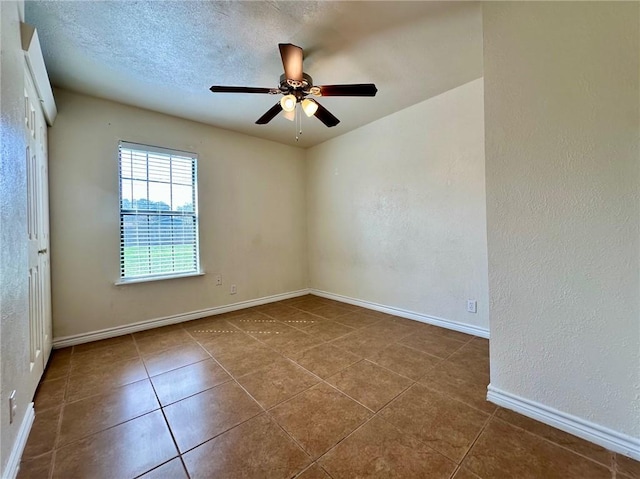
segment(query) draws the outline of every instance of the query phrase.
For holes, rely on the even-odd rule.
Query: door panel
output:
[[[29,382],[33,393],[42,375],[51,350],[51,320],[49,254],[48,195],[46,125],[38,97],[31,78],[29,70],[25,66],[25,121],[27,188],[27,227],[29,258],[28,272],[29,278],[29,315],[30,349]]]

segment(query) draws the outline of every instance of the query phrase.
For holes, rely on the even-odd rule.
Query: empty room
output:
[[[640,2],[223,1],[189,0],[94,1],[0,0],[0,478],[5,479],[348,479],[363,478],[490,479],[640,479]]]

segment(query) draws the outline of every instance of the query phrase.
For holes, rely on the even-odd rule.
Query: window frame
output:
[[[198,173],[198,154],[196,153],[123,140],[119,140],[117,150],[118,178],[119,246],[119,277],[115,284],[117,285],[156,281],[204,275],[200,260],[199,222]],[[138,214],[142,216],[187,216],[193,218],[194,226],[195,269],[191,271],[154,273],[134,276],[124,276],[124,221],[123,216]],[[148,155],[153,153],[170,156],[168,161],[172,161],[172,157],[188,158],[192,160],[193,213],[176,210],[150,210],[124,209],[122,185],[123,181],[122,170],[122,149],[138,152],[146,156],[147,170],[149,160]],[[169,185],[174,186],[173,178],[170,178]],[[150,184],[148,174],[145,183]]]

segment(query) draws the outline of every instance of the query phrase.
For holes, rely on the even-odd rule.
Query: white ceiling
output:
[[[414,2],[210,1],[27,1],[25,8],[26,21],[37,28],[51,81],[56,86],[193,120],[279,142],[309,147],[482,76],[482,22],[480,5],[475,2]],[[303,117],[303,133],[296,144],[294,124],[280,115],[266,125],[255,125],[255,121],[280,98],[271,95],[241,94],[213,94],[208,90],[211,85],[277,87],[282,69],[277,43],[293,43],[305,49],[304,70],[312,76],[315,84],[375,83],[379,91],[375,98],[321,97],[320,102],[342,121],[335,128],[328,128],[316,119]]]

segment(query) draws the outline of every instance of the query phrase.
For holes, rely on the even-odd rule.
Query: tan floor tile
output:
[[[367,357],[370,361],[393,371],[403,376],[416,380],[422,377],[441,361],[441,359],[399,344],[391,344],[391,345],[368,356]]]
[[[393,320],[398,319],[398,317],[387,313],[371,309],[365,308],[361,308],[359,311],[372,317],[381,320],[379,319],[388,320]]]
[[[316,298],[297,302],[291,305],[292,306],[303,311],[314,313],[313,312],[324,307],[328,305],[327,301],[321,298]]]
[[[318,464],[314,463],[300,474],[297,476],[295,476],[295,479],[332,479]]]
[[[356,330],[356,331],[331,341],[331,344],[361,357],[374,354],[388,346],[390,343],[378,335],[373,334],[360,330]]]
[[[502,479],[506,477],[516,477],[520,479],[564,479],[569,478],[592,479],[611,479],[611,472],[607,468],[542,439],[535,435],[527,433],[499,419],[493,418],[478,439],[462,464],[465,468],[485,479]]]
[[[329,452],[318,461],[333,479],[373,478],[388,479],[448,479],[455,468],[455,464],[440,454],[410,436],[403,434],[382,419],[375,417]]]
[[[446,338],[453,339],[466,343],[471,341],[476,338],[475,336],[465,333],[442,327],[437,326],[432,324],[422,323],[420,327],[420,331]]]
[[[72,353],[75,354],[91,351],[92,352],[97,352],[97,350],[105,348],[111,348],[119,346],[124,344],[133,345],[133,339],[130,334],[126,334],[121,336],[85,343],[73,346]]]
[[[489,381],[488,375],[478,375],[462,366],[456,364],[445,360],[437,365],[422,378],[418,381],[431,389],[439,391],[476,408],[487,413],[492,413],[496,410],[496,405],[487,401],[486,398]]]
[[[628,477],[635,479],[640,479],[640,462],[627,457],[620,454],[615,454],[616,466],[616,470],[620,473],[624,474]]]
[[[360,357],[354,355],[348,352],[329,344],[321,344],[317,346],[306,350],[292,356],[292,358],[300,365],[323,379],[328,377],[338,372],[359,361]]]
[[[194,340],[192,336],[188,334],[186,330],[181,328],[176,330],[155,335],[148,335],[136,339],[138,349],[143,356],[173,348],[192,344]]]
[[[137,341],[146,338],[153,337],[168,336],[172,336],[176,332],[181,332],[184,328],[183,323],[178,323],[160,327],[158,327],[141,331],[132,334],[133,338]]]
[[[28,460],[49,452],[53,450],[55,446],[61,414],[61,408],[59,408],[45,410],[44,412],[37,412],[35,416],[35,420],[30,432],[22,457],[23,460]]]
[[[93,369],[88,372],[77,371],[72,369],[67,387],[66,400],[70,402],[87,397],[92,395],[104,393],[113,388],[141,380],[147,378],[147,374],[141,359],[137,358],[128,360],[104,364],[98,369]]]
[[[285,359],[280,359],[267,366],[257,370],[247,375],[238,377],[237,380],[260,404],[263,408],[268,409],[278,404],[307,389],[319,381],[317,378],[295,364]]]
[[[296,328],[299,329],[305,330],[310,327],[319,324],[330,321],[326,319],[303,311],[295,309],[296,313],[281,320],[283,323]]]
[[[84,349],[76,350],[81,346],[86,346],[94,343],[89,343],[78,346],[74,346],[74,351],[71,357],[71,363],[72,373],[78,370],[85,370],[104,365],[112,362],[138,358],[139,354],[131,335],[128,335],[103,341],[113,341],[115,342],[105,344],[95,348]]]
[[[74,354],[71,359],[71,370],[68,376],[91,375],[98,375],[111,370],[113,364],[120,364],[126,361],[135,362],[140,358],[136,347],[135,354],[125,354],[121,357],[117,356],[111,357],[107,359],[102,359],[102,355],[96,354],[90,352],[79,354]],[[109,348],[103,348],[99,351],[104,352],[110,350]],[[127,344],[127,348],[132,347]]]
[[[436,333],[430,330],[420,330],[398,341],[402,344],[441,358],[446,358],[461,348],[466,343],[459,340]]]
[[[67,348],[60,350],[53,350],[51,354],[45,371],[42,378],[42,381],[49,381],[49,380],[66,378],[69,373],[71,365],[71,348]]]
[[[355,329],[333,321],[325,320],[309,326],[304,329],[304,331],[318,338],[323,341],[330,341],[355,331]]]
[[[176,458],[152,470],[140,477],[140,479],[189,479],[180,458]]]
[[[334,320],[347,314],[351,312],[351,310],[337,305],[327,305],[313,310],[313,314],[323,317],[330,320]]]
[[[183,457],[191,479],[223,478],[227,479],[246,478],[274,479],[289,478],[306,467],[310,462],[308,456],[271,420],[263,414],[252,419],[187,453]]]
[[[274,319],[272,318],[268,318],[258,310],[255,308],[246,308],[248,309],[239,310],[234,312],[228,313],[228,317],[225,318],[230,321],[232,320],[236,320],[241,318],[247,320],[254,320],[256,321],[268,319]]]
[[[242,331],[238,330],[232,331],[230,330],[226,333],[219,333],[198,339],[199,344],[212,355],[215,356],[222,354],[229,354],[235,351],[241,351],[251,347],[262,346],[257,340]]]
[[[40,383],[36,391],[34,399],[35,412],[41,412],[47,409],[59,407],[63,402],[67,385],[67,377],[48,381]]]
[[[55,459],[53,479],[86,478],[96,479],[131,478],[140,475],[178,455],[161,411],[156,411],[95,434],[57,450]]]
[[[411,385],[412,381],[365,360],[363,360],[328,378],[327,381],[351,397],[372,410],[377,411]]]
[[[212,352],[216,360],[235,377],[242,376],[254,371],[282,358],[282,356],[267,346],[257,342],[247,347],[241,347],[233,349],[225,349],[218,353]]]
[[[588,457],[610,468],[612,453],[604,448],[552,427],[514,412],[499,407],[496,413],[496,417],[544,438],[580,454]]]
[[[361,328],[372,325],[380,321],[380,319],[368,313],[354,312],[352,311],[345,315],[342,315],[335,319],[335,321],[347,326],[355,328]]]
[[[276,319],[260,313],[256,313],[252,314],[242,315],[228,319],[228,322],[234,326],[244,331],[250,331],[256,334],[260,333],[275,332],[281,332],[289,330],[289,327]]]
[[[232,379],[213,359],[208,359],[152,377],[151,381],[160,402],[163,406],[167,405],[225,382]]]
[[[299,310],[289,306],[278,303],[270,303],[256,308],[258,311],[274,319],[282,321],[288,318],[299,314]]]
[[[219,316],[213,316],[184,323],[183,328],[194,338],[199,341],[204,339],[205,340],[221,336],[228,336],[234,333],[241,331],[223,318]]]
[[[286,356],[291,356],[291,355],[320,344],[324,341],[316,336],[308,334],[305,332],[292,328],[292,330],[276,335],[269,335],[259,338],[259,339],[272,348]]]
[[[398,341],[416,331],[416,326],[409,326],[396,321],[382,320],[384,321],[379,321],[371,325],[365,327],[363,330],[367,332],[382,336],[390,342],[393,341]]]
[[[308,454],[314,459],[323,454],[373,415],[370,411],[325,383],[321,383],[273,409],[271,413],[276,421],[291,435],[292,435]]]
[[[490,371],[489,366],[489,356],[484,352],[482,348],[475,346],[470,342],[447,358],[448,362],[454,363],[460,366],[466,371],[477,377],[486,377],[488,380]]]
[[[411,435],[454,461],[458,462],[462,459],[488,419],[488,415],[457,401],[453,401],[450,397],[428,389],[420,385],[414,385],[380,412],[380,417],[393,424],[402,431]]]
[[[160,407],[154,391],[149,380],[145,379],[122,387],[113,389],[104,395],[94,396],[64,405],[58,443],[58,447],[94,433],[127,421],[150,412]]]
[[[194,342],[189,344],[184,345],[148,355],[143,355],[143,360],[149,376],[153,376],[173,370],[210,358],[210,355],[198,344]]]
[[[453,477],[452,479],[481,479],[476,475],[463,468],[460,468]]]
[[[45,479],[49,477],[52,463],[52,452],[31,460],[22,460],[20,464],[18,474],[16,479]]]
[[[490,344],[489,340],[484,338],[479,337],[475,337],[467,344],[471,347],[475,348],[486,355],[487,359],[489,356],[490,348]]]
[[[164,411],[168,422],[181,452],[184,452],[210,439],[263,411],[256,402],[234,382],[230,381],[165,407]]]

